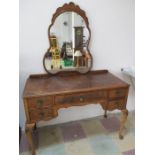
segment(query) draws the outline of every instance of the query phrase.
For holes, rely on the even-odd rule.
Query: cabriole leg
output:
[[[33,131],[35,124],[36,123],[32,123],[30,124],[26,123],[25,128],[25,132],[30,146],[32,151],[32,155],[35,155],[35,146],[33,142]]]
[[[129,110],[125,109],[123,111],[122,109],[122,114],[120,124],[119,134],[119,138],[121,139],[125,138],[123,136],[123,132],[124,126],[126,122],[128,115],[128,111]]]

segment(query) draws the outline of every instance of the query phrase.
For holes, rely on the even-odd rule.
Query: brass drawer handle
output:
[[[81,102],[84,101],[84,97],[81,96],[80,99]]]
[[[44,105],[43,104],[43,100],[37,100],[37,104],[40,106]]]
[[[115,92],[117,94],[115,95],[120,95],[121,94],[121,90],[120,92],[119,90]]]

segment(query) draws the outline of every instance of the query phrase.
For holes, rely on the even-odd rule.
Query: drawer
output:
[[[50,109],[41,109],[43,110],[36,109],[32,109],[30,110],[29,111],[29,116],[31,121],[48,120],[47,119],[53,118],[52,117],[52,110]]]
[[[110,90],[109,93],[109,98],[114,98],[125,97],[127,93],[127,89],[117,89],[113,90]]]
[[[99,102],[105,100],[107,96],[107,93],[103,91],[99,91],[95,92],[81,93],[75,94],[63,95],[59,95],[55,97],[55,104],[64,104],[68,103],[69,104],[74,103],[72,104],[77,103],[84,103],[91,102],[89,103],[94,102]]]
[[[53,102],[53,98],[51,97],[39,97],[37,98],[32,98],[27,100],[28,102],[27,101],[28,105],[28,109],[35,109],[50,108],[51,107]]]
[[[108,105],[107,109],[109,110],[120,109],[120,110],[125,108],[126,104],[125,103],[125,99],[118,99],[120,100],[116,100],[110,101],[109,100]]]

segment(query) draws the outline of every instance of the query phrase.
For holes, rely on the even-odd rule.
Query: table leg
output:
[[[33,130],[35,126],[35,123],[31,123],[31,124],[26,123],[25,128],[26,135],[30,146],[32,151],[32,155],[35,155],[35,146],[33,142],[33,137],[32,133],[33,135]]]
[[[104,113],[104,117],[107,118],[107,110],[105,110]]]
[[[121,139],[125,138],[123,136],[123,132],[124,126],[126,122],[128,114],[128,110],[127,109],[123,109],[125,110],[122,110],[122,114],[121,119],[119,133],[119,138]]]
[[[37,130],[37,126],[35,122],[34,128],[35,132]]]
[[[104,105],[106,104],[101,102],[100,104],[102,107],[104,111],[104,118],[107,118],[107,105],[109,104]]]

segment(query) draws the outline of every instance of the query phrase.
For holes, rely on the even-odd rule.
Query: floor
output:
[[[125,130],[125,136],[123,140],[118,139],[118,133],[120,114],[116,114],[108,113],[108,118],[105,118],[102,116],[85,120],[76,121],[57,125],[39,128],[34,132],[34,139],[36,147],[36,155],[135,155],[135,143],[134,116],[134,112],[130,112],[126,123]],[[29,148],[25,134],[23,134],[21,140],[20,147],[19,152],[20,150],[20,155],[31,155],[30,148]]]

